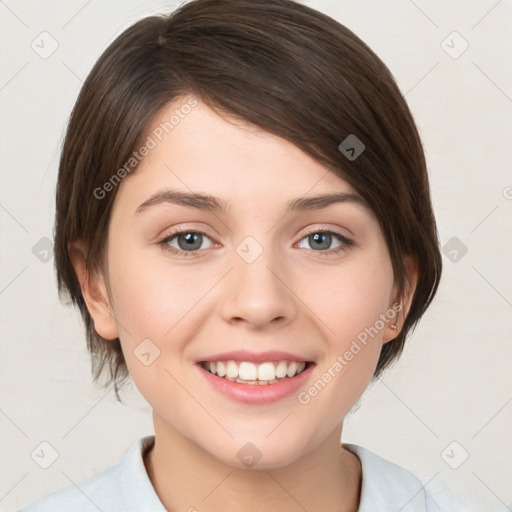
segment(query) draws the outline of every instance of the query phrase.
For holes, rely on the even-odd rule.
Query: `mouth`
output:
[[[194,361],[194,365],[198,370],[198,376],[213,392],[233,401],[250,405],[261,405],[274,403],[282,400],[289,399],[302,388],[308,385],[313,376],[314,369],[317,363],[311,358],[315,356],[312,352],[308,355],[279,350],[253,351],[243,349],[226,352],[204,355]]]
[[[260,363],[255,363],[247,361],[236,361],[231,359],[222,361],[202,361],[198,363],[201,368],[214,376],[224,380],[240,384],[266,386],[290,380],[295,378],[316,364],[311,361],[296,361],[290,360],[268,361]]]

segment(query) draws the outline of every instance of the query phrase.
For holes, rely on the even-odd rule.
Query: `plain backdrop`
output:
[[[362,445],[414,472],[441,503],[455,502],[451,511],[512,511],[512,376],[512,169],[512,72],[510,67],[512,12],[511,0],[454,1],[434,0],[309,1],[304,3],[327,13],[355,32],[380,56],[394,74],[419,126],[427,157],[433,201],[443,250],[444,272],[437,298],[410,339],[400,362],[366,392],[357,410],[346,419],[343,441]],[[1,437],[0,511],[14,510],[53,491],[78,482],[118,462],[137,438],[153,433],[150,408],[133,384],[121,393],[127,405],[116,403],[114,393],[93,386],[82,324],[77,311],[58,302],[51,249],[58,155],[68,117],[83,81],[100,54],[119,33],[144,15],[170,11],[178,5],[155,0],[58,0],[48,1],[4,0],[0,2],[1,188],[0,192],[1,256],[0,291],[1,325],[0,429]],[[55,450],[57,459],[46,470],[37,463],[33,452],[48,446]]]

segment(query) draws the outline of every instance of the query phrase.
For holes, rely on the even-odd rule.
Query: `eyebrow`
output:
[[[196,192],[192,193],[169,189],[155,192],[155,194],[138,206],[135,213],[140,214],[151,207],[160,204],[174,204],[209,211],[216,213],[228,213],[230,210],[231,203],[217,197],[202,193]],[[354,203],[363,207],[371,213],[371,210],[365,200],[360,195],[349,193],[332,193],[314,196],[304,197],[300,197],[289,200],[284,213],[286,214],[295,211],[303,211],[320,210],[338,203]]]

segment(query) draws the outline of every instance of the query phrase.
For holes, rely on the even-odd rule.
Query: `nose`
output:
[[[249,262],[235,253],[233,261],[234,267],[224,283],[225,289],[221,309],[224,320],[230,323],[244,323],[254,329],[262,328],[268,324],[283,326],[291,323],[297,314],[298,300],[293,290],[293,285],[290,270],[286,271],[285,262],[276,255],[272,255],[270,250],[264,250],[255,261]]]

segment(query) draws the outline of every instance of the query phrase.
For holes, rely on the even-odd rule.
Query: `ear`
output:
[[[114,316],[113,309],[108,296],[105,278],[102,273],[96,272],[89,273],[87,268],[86,261],[87,251],[84,244],[80,242],[73,242],[68,245],[68,253],[72,262],[88,311],[92,318],[96,332],[103,338],[111,340],[118,337],[118,331],[116,322]]]
[[[405,290],[401,293],[395,292],[393,300],[389,307],[388,311],[394,312],[394,317],[385,325],[383,336],[383,344],[395,339],[400,333],[410,308],[416,288],[418,280],[418,266],[416,260],[410,256],[406,256],[404,263],[406,270],[408,279]]]

